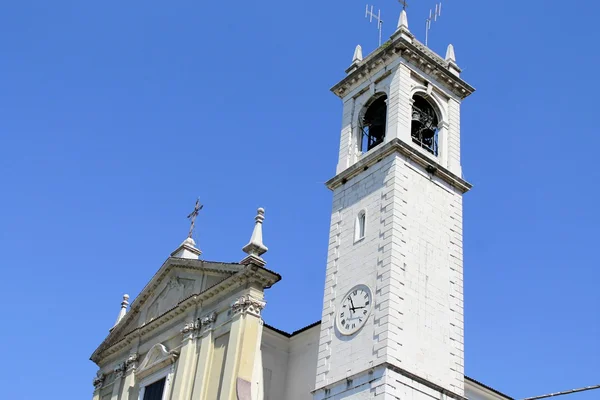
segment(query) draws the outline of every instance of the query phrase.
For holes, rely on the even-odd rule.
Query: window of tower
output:
[[[363,210],[358,214],[355,227],[355,242],[362,240],[365,236],[366,224],[366,212]]]
[[[367,108],[360,122],[360,130],[361,134],[360,141],[360,151],[364,153],[384,142],[386,131],[387,105],[387,95],[383,95],[376,98]]]
[[[436,112],[430,102],[420,95],[415,95],[413,99],[411,133],[412,141],[422,148],[436,156],[438,155],[438,130],[439,120]]]

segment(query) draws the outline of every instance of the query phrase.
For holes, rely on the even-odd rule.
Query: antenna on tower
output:
[[[379,33],[379,46],[381,46],[382,42],[382,29],[383,21],[381,18],[381,10],[378,10],[378,14],[374,14],[373,10],[375,6],[371,6],[371,8],[369,11],[369,6],[367,3],[366,8],[365,18],[369,18],[370,16],[370,21],[368,22],[372,22],[374,18],[377,22],[378,29]]]
[[[430,11],[429,16],[426,20],[426,36],[425,43],[426,47],[428,45],[428,41],[429,31],[430,31],[432,22],[436,22],[438,18],[442,17],[441,16],[442,4],[441,2],[435,5],[435,10],[434,12],[431,8]]]

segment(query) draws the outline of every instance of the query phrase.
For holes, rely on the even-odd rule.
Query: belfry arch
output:
[[[359,134],[358,141],[359,151],[364,153],[372,149],[385,141],[387,125],[387,102],[388,98],[385,93],[378,93],[371,98],[366,104],[361,113],[359,119]]]
[[[435,103],[426,94],[420,93],[415,93],[412,98],[411,123],[411,137],[413,142],[426,151],[437,157],[439,153],[439,127],[442,120],[440,111]]]

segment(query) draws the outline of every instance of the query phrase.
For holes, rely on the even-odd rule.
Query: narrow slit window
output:
[[[365,211],[361,211],[358,215],[357,217],[356,224],[355,237],[355,241],[359,241],[365,237],[366,219],[366,215]]]
[[[364,115],[361,120],[360,125],[360,130],[361,134],[359,146],[360,146],[360,151],[364,153],[384,142],[386,132],[387,110],[387,96],[382,95],[371,103],[366,110]]]

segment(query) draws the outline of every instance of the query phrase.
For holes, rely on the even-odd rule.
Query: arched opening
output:
[[[386,131],[387,109],[387,95],[381,95],[374,100],[367,108],[360,122],[360,131],[361,135],[359,144],[361,152],[366,152],[384,142]]]
[[[439,121],[437,113],[429,101],[420,95],[416,94],[413,98],[411,133],[412,141],[422,148],[436,156],[438,155],[438,129]]]

